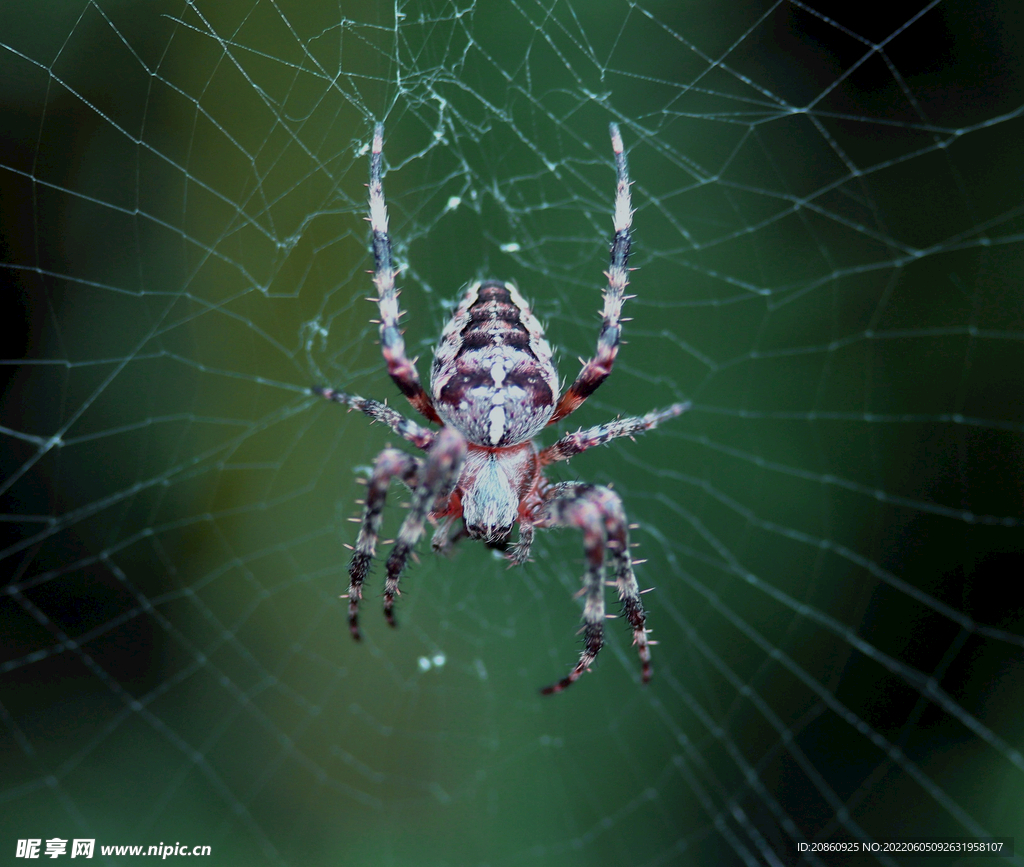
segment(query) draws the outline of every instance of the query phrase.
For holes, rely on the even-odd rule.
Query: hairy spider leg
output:
[[[607,542],[605,522],[597,503],[584,494],[585,486],[577,487],[572,483],[552,487],[553,497],[546,506],[547,526],[557,525],[575,527],[582,531],[586,564],[582,591],[585,597],[583,617],[583,648],[578,663],[567,676],[541,690],[543,695],[551,695],[562,691],[571,685],[590,667],[603,646],[603,631],[605,615],[603,568],[604,554]]]
[[[616,164],[617,183],[613,217],[614,234],[610,250],[610,264],[606,275],[608,283],[603,293],[604,303],[601,328],[598,338],[596,355],[586,362],[576,379],[559,401],[549,423],[554,423],[574,412],[610,375],[619,347],[622,327],[621,310],[623,302],[632,296],[624,295],[628,280],[628,261],[630,250],[630,229],[632,218],[630,184],[621,135],[617,124],[613,123],[609,127]]]
[[[636,647],[641,664],[641,683],[649,682],[652,674],[650,650],[645,626],[646,618],[637,581],[633,570],[627,522],[621,498],[607,487],[594,486],[584,495],[594,499],[605,518],[609,556],[614,568],[618,596],[625,616],[633,630],[633,642]]]
[[[445,555],[449,554],[456,543],[470,535],[463,522],[459,522],[453,533],[453,527],[458,521],[458,516],[448,516],[438,527],[432,538],[431,547],[435,553]]]
[[[423,427],[381,402],[348,394],[326,387],[317,386],[310,389],[312,394],[362,412],[375,421],[385,424],[396,434],[420,449],[426,450],[430,447],[436,436],[435,432]]]
[[[407,358],[404,341],[399,325],[400,312],[398,302],[399,293],[395,287],[396,270],[393,263],[392,246],[388,231],[388,215],[381,181],[382,167],[383,123],[377,123],[374,132],[371,156],[369,194],[369,221],[371,225],[375,266],[373,280],[377,290],[377,302],[380,313],[380,342],[383,356],[387,364],[389,375],[414,408],[430,421],[441,423],[429,396],[422,386],[414,362]]]
[[[630,556],[628,528],[621,498],[607,487],[567,481],[552,487],[546,510],[556,524],[579,527],[583,532],[587,566],[583,581],[586,598],[583,615],[584,648],[577,664],[568,676],[540,691],[546,695],[561,692],[577,680],[591,665],[603,645],[604,598],[603,559],[606,548],[615,571],[618,594],[625,615],[633,629],[634,641],[642,666],[641,681],[648,683],[652,674],[649,643],[645,626],[646,619]]]
[[[508,557],[512,565],[521,565],[527,562],[535,535],[533,524],[528,523],[521,515],[519,525],[519,536],[516,542],[511,548],[508,553]]]
[[[357,642],[361,637],[358,625],[358,609],[362,594],[362,588],[374,555],[389,485],[393,478],[398,477],[410,488],[414,485],[423,460],[394,449],[386,449],[378,455],[368,486],[360,529],[349,568],[350,580],[348,592],[348,617],[350,632]]]
[[[447,427],[440,430],[422,465],[415,481],[410,509],[400,528],[395,544],[387,561],[384,600],[384,613],[389,625],[396,626],[393,611],[399,585],[399,578],[415,545],[423,535],[425,521],[435,502],[440,498],[451,493],[455,486],[466,454],[466,441],[460,433],[452,428]]]
[[[665,420],[676,417],[690,408],[689,402],[675,404],[662,410],[653,411],[643,416],[620,419],[586,429],[581,429],[565,436],[539,453],[539,460],[542,466],[556,462],[568,460],[578,454],[589,449],[606,443],[615,438],[643,433],[656,427]]]

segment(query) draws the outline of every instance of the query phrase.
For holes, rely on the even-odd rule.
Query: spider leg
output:
[[[433,505],[438,498],[451,492],[457,482],[466,451],[466,442],[462,435],[452,428],[444,428],[437,433],[434,441],[421,465],[414,484],[410,510],[400,528],[397,538],[386,565],[387,572],[384,595],[384,613],[389,625],[396,626],[393,612],[395,599],[398,594],[399,578],[415,545],[423,535],[425,521]]]
[[[548,512],[554,524],[577,527],[582,530],[587,567],[583,578],[583,590],[585,597],[583,620],[584,647],[578,662],[569,675],[541,690],[542,694],[548,695],[561,692],[572,684],[590,667],[603,645],[603,624],[605,615],[603,573],[604,552],[606,541],[604,522],[596,504],[584,495],[563,497],[552,501]]]
[[[508,554],[508,558],[512,565],[521,565],[528,561],[534,537],[534,525],[525,522],[520,517],[519,528],[519,536],[516,542],[511,548]]]
[[[381,179],[382,167],[383,123],[377,123],[374,130],[371,158],[369,194],[369,221],[371,225],[375,266],[373,280],[377,290],[377,302],[380,312],[380,344],[391,378],[417,411],[431,421],[441,423],[429,396],[422,386],[414,362],[406,357],[404,340],[398,323],[401,314],[398,304],[398,292],[395,287],[396,270],[394,266],[391,241],[388,232],[388,217]]]
[[[595,446],[602,445],[617,437],[630,436],[648,431],[656,427],[665,420],[678,416],[690,408],[690,402],[675,404],[665,409],[654,411],[643,416],[619,419],[587,429],[582,429],[567,435],[540,452],[539,461],[542,466],[556,462],[568,460],[572,457]]]
[[[586,599],[584,610],[584,648],[577,664],[566,677],[542,690],[545,695],[561,692],[577,680],[591,665],[603,645],[603,625],[605,609],[603,595],[603,560],[606,547],[615,571],[618,594],[624,613],[634,631],[634,640],[642,666],[641,681],[646,684],[651,678],[650,650],[645,625],[645,615],[630,556],[628,528],[621,500],[611,489],[600,486],[575,483],[563,483],[553,487],[551,498],[544,511],[553,524],[579,527],[583,532],[587,566],[583,580]]]
[[[386,449],[378,455],[368,486],[360,529],[349,569],[350,579],[348,594],[348,618],[350,631],[355,641],[361,638],[358,625],[358,609],[362,594],[362,588],[375,552],[388,488],[391,480],[397,477],[410,487],[414,482],[423,460],[394,449]]]
[[[434,534],[431,544],[433,552],[445,555],[449,554],[456,543],[469,535],[464,523],[452,532],[452,528],[458,517],[453,516],[445,519]]]
[[[611,372],[617,354],[621,336],[621,304],[629,297],[624,294],[628,281],[628,261],[630,249],[630,230],[632,215],[629,178],[622,140],[617,124],[612,123],[609,128],[615,157],[617,181],[613,218],[614,233],[610,251],[610,264],[606,276],[609,282],[603,293],[604,303],[601,328],[598,338],[596,355],[586,362],[576,379],[559,401],[549,423],[554,423],[572,413],[601,385]]]
[[[375,421],[385,424],[396,434],[421,449],[428,449],[436,437],[435,432],[421,426],[381,402],[347,394],[327,387],[318,386],[311,388],[312,394],[363,412]]]
[[[633,569],[627,522],[621,498],[607,487],[597,487],[593,493],[605,518],[608,537],[609,555],[615,570],[616,588],[625,616],[633,630],[633,643],[636,647],[641,664],[641,683],[648,683],[652,675],[650,649],[645,625],[646,619],[639,588]]]

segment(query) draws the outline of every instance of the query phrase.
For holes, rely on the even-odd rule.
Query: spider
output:
[[[370,477],[359,532],[349,567],[348,622],[353,639],[360,640],[358,617],[364,582],[374,556],[389,483],[396,477],[412,491],[411,504],[387,561],[383,608],[388,624],[395,626],[394,609],[401,574],[428,521],[437,526],[431,548],[442,554],[461,538],[473,538],[506,553],[513,566],[527,562],[536,529],[565,526],[581,529],[585,553],[583,651],[569,675],[541,690],[545,695],[563,691],[590,668],[603,644],[605,557],[614,569],[617,591],[639,655],[644,684],[651,678],[650,652],[643,606],[630,552],[629,529],[620,497],[608,487],[577,482],[552,483],[544,477],[544,468],[616,438],[644,432],[690,408],[683,402],[637,417],[621,418],[567,435],[543,449],[533,439],[544,428],[571,415],[610,375],[620,342],[622,303],[626,298],[632,214],[628,171],[618,125],[609,125],[618,181],[613,214],[614,229],[597,351],[560,397],[558,376],[542,326],[514,284],[491,279],[472,283],[442,333],[434,355],[429,393],[422,387],[414,360],[406,357],[382,179],[383,124],[376,124],[370,161],[369,214],[375,267],[380,343],[390,377],[417,411],[441,430],[426,429],[383,403],[324,387],[312,388],[313,394],[365,413],[426,454],[420,458],[389,447],[379,453]],[[518,521],[518,539],[511,545],[510,534]]]

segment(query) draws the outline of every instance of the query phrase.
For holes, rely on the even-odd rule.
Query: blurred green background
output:
[[[2,279],[6,383],[0,412],[3,594],[0,598],[0,852],[13,862],[18,838],[95,838],[98,844],[210,844],[215,864],[796,864],[796,842],[935,835],[1024,837],[1022,525],[1024,350],[1021,8],[1016,3],[888,3],[882,11],[787,3],[333,4],[239,0],[188,3],[55,1],[4,8],[0,28]],[[386,121],[386,187],[411,350],[426,378],[431,350],[462,285],[486,275],[516,280],[546,324],[566,379],[595,345],[614,183],[607,122],[620,122],[634,182],[633,318],[614,374],[564,430],[689,398],[695,408],[654,433],[579,457],[553,475],[615,484],[633,521],[655,650],[655,680],[641,688],[627,629],[614,620],[595,672],[555,699],[537,693],[574,663],[582,551],[575,533],[542,534],[532,563],[515,571],[478,545],[441,560],[425,550],[406,577],[396,632],[374,610],[378,569],[363,614],[365,642],[350,642],[342,602],[358,477],[390,435],[306,394],[320,381],[402,406],[375,346],[365,206],[368,137],[375,119]],[[397,530],[402,496],[394,491],[385,536]]]

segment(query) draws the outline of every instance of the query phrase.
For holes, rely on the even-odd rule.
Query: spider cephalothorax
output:
[[[392,478],[399,478],[414,494],[386,566],[384,612],[391,626],[400,575],[428,520],[438,525],[432,546],[443,552],[461,537],[478,539],[507,553],[515,565],[528,560],[535,527],[573,526],[582,530],[587,563],[584,579],[584,650],[571,673],[542,692],[560,692],[589,669],[603,643],[605,554],[615,572],[615,584],[641,660],[643,682],[650,680],[651,670],[645,616],[631,558],[627,524],[620,497],[608,488],[575,482],[549,483],[542,468],[619,437],[641,433],[685,411],[689,404],[677,404],[641,417],[621,419],[567,435],[542,450],[532,440],[544,427],[569,415],[608,377],[617,354],[621,332],[621,308],[627,283],[631,217],[629,182],[621,137],[615,124],[610,127],[617,172],[614,230],[598,349],[566,392],[559,397],[558,377],[542,327],[514,285],[490,279],[472,284],[444,329],[433,361],[430,394],[422,387],[414,363],[407,358],[401,333],[394,268],[381,180],[383,127],[378,123],[373,136],[369,200],[382,351],[392,378],[419,413],[442,426],[437,432],[420,426],[383,404],[327,388],[313,388],[315,394],[364,412],[427,453],[423,459],[390,448],[380,452],[370,479],[360,529],[349,570],[349,623],[352,636],[359,640],[358,608],[366,575],[375,552],[387,488]],[[517,521],[520,535],[509,550],[510,536]]]

